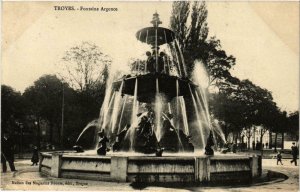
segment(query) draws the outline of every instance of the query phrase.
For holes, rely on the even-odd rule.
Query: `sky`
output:
[[[59,2],[2,2],[2,45],[1,82],[22,92],[43,74],[53,74],[60,71],[60,61],[66,50],[83,41],[90,41],[100,46],[102,50],[114,59],[114,66],[120,68],[125,67],[129,58],[144,54],[144,50],[135,38],[135,33],[140,29],[151,25],[152,14],[156,11],[160,14],[163,27],[168,27],[171,13],[171,2]],[[290,112],[298,109],[299,103],[299,2],[266,2],[262,3],[236,2],[207,2],[209,35],[220,39],[222,47],[227,53],[236,57],[236,66],[230,71],[233,75],[241,79],[248,79],[258,85],[271,91],[279,107]],[[118,12],[68,11],[55,11],[53,6],[66,6],[82,7],[110,7],[117,8]]]

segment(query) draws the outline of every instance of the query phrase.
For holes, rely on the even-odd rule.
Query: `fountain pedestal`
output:
[[[127,165],[128,160],[127,157],[111,157],[111,170],[110,174],[112,181],[122,182],[126,182],[127,176],[127,169],[128,163]]]

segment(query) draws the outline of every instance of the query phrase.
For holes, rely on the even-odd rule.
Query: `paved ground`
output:
[[[18,171],[14,172],[1,173],[1,190],[61,190],[76,191],[81,190],[121,191],[143,190],[154,191],[162,190],[165,191],[210,191],[215,192],[226,191],[230,191],[234,192],[239,191],[273,191],[271,192],[280,191],[286,191],[290,192],[299,190],[299,167],[290,164],[289,159],[283,159],[283,165],[276,165],[276,159],[263,159],[263,168],[265,173],[269,170],[282,173],[289,177],[287,179],[279,178],[279,179],[267,182],[258,182],[250,186],[231,186],[215,187],[193,186],[195,187],[187,186],[150,186],[136,187],[129,183],[118,183],[106,182],[92,181],[69,179],[65,179],[49,178],[40,176],[37,166],[30,166],[30,160],[17,160],[15,164]]]

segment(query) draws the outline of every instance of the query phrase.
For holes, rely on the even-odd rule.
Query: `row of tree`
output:
[[[100,108],[104,99],[106,85],[106,81],[108,77],[108,72],[111,61],[109,57],[101,52],[100,48],[92,43],[84,42],[79,45],[71,48],[66,52],[62,60],[61,64],[66,72],[56,75],[44,75],[34,82],[34,84],[26,88],[23,94],[16,91],[11,87],[4,85],[1,86],[2,109],[2,115],[1,119],[2,127],[2,131],[9,131],[17,137],[22,137],[23,142],[19,145],[28,145],[30,144],[40,146],[42,142],[58,146],[71,147],[86,124],[94,119],[98,118]],[[47,132],[41,137],[41,129]]]
[[[227,140],[228,133],[233,133],[235,142],[242,134],[242,132],[247,132],[246,137],[250,140],[251,134],[254,127],[261,126],[262,128],[260,134],[260,141],[267,130],[272,132],[284,134],[286,132],[299,135],[298,129],[299,125],[298,119],[300,115],[298,111],[288,115],[285,111],[281,111],[273,100],[271,92],[254,84],[249,80],[241,80],[231,75],[230,70],[236,63],[235,56],[229,55],[222,49],[220,41],[215,37],[208,37],[209,30],[207,20],[207,16],[208,12],[204,1],[200,2],[179,1],[173,3],[172,14],[170,21],[172,30],[176,33],[184,56],[186,60],[187,69],[189,77],[191,78],[196,64],[204,64],[209,77],[209,83],[207,88],[210,92],[211,96],[209,102],[210,110],[212,118],[218,119]],[[198,60],[202,62],[194,62]]]

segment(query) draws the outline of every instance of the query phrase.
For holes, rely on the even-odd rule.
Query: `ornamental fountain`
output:
[[[58,177],[124,182],[194,182],[198,183],[211,182],[248,182],[261,175],[261,159],[257,156],[223,155],[215,155],[212,146],[223,139],[222,133],[213,128],[209,115],[206,95],[198,85],[188,78],[185,62],[175,33],[169,29],[160,27],[161,22],[157,13],[155,13],[151,22],[152,26],[141,29],[136,34],[137,40],[147,45],[148,49],[144,59],[138,59],[133,62],[131,72],[114,81],[107,89],[105,99],[100,111],[99,119],[90,123],[78,137],[77,144],[74,148],[77,152],[58,152],[41,154],[40,170],[42,174]],[[89,130],[94,130],[94,149],[87,150],[79,146],[81,137]]]

